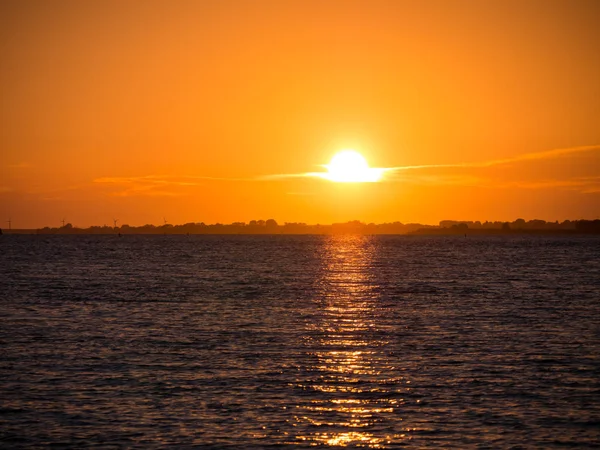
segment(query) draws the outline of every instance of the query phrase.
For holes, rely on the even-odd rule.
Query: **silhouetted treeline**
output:
[[[420,224],[404,224],[399,222],[378,224],[371,223],[367,224],[359,221],[353,221],[328,225],[317,224],[313,225],[297,222],[287,222],[281,225],[272,219],[267,220],[253,220],[248,223],[242,222],[236,222],[229,224],[222,224],[188,223],[180,225],[167,224],[159,226],[148,224],[143,226],[135,227],[124,225],[118,227],[102,226],[94,226],[87,228],[78,228],[68,224],[62,227],[56,228],[46,227],[35,231],[39,234],[176,234],[180,235],[193,234],[331,234],[348,233],[371,234],[406,234],[428,226]]]
[[[440,226],[433,228],[421,228],[414,233],[419,234],[473,234],[477,235],[486,234],[571,234],[575,233],[596,234],[600,234],[600,220],[578,220],[574,221],[568,220],[561,222],[547,222],[543,220],[534,220],[526,221],[523,219],[518,219],[512,222],[502,222],[458,221],[445,220],[440,222]]]
[[[576,223],[588,221],[572,221],[568,220],[561,222],[547,222],[543,220],[534,220],[526,221],[520,218],[512,222],[505,222],[497,221],[493,222],[487,221],[483,222],[477,221],[459,221],[445,220],[440,222],[439,228],[466,227],[471,230],[478,229],[506,229],[507,225],[511,230],[576,230]]]
[[[336,223],[329,225],[312,225],[296,222],[279,224],[273,219],[267,220],[253,220],[248,223],[238,222],[223,224],[188,223],[179,225],[166,224],[159,226],[149,224],[137,227],[123,225],[118,227],[102,226],[94,226],[87,228],[78,228],[69,223],[62,227],[56,228],[47,227],[36,230],[18,230],[22,232],[34,232],[38,234],[173,234],[181,235],[192,234],[366,234],[460,234],[548,233],[569,234],[575,233],[600,234],[600,220],[568,220],[561,222],[547,222],[543,220],[533,220],[527,221],[520,219],[510,222],[453,221],[449,220],[440,221],[439,226],[426,225],[415,223],[404,224],[399,222],[377,224],[373,223],[364,223],[356,220],[343,223]]]

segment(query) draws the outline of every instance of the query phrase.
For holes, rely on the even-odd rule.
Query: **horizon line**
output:
[[[9,229],[0,227],[1,231],[31,230],[54,229],[73,229],[84,230],[94,228],[108,229],[137,228],[151,227],[158,228],[170,228],[190,226],[202,226],[209,227],[213,226],[234,227],[283,227],[287,225],[299,225],[309,227],[325,227],[337,225],[347,225],[351,224],[364,226],[397,225],[407,226],[410,225],[416,225],[432,227],[439,226],[444,222],[460,224],[461,223],[470,224],[503,224],[507,223],[512,224],[522,220],[524,223],[535,222],[543,222],[546,224],[556,224],[573,223],[583,221],[595,221],[600,220],[600,215],[593,219],[569,219],[559,220],[531,219],[527,220],[520,217],[513,220],[473,220],[445,219],[439,220],[437,224],[416,222],[403,222],[399,220],[384,222],[368,222],[357,219],[349,220],[341,222],[321,223],[291,222],[285,222],[279,223],[274,219],[254,219],[248,222],[240,221],[236,221],[229,223],[213,222],[215,223],[195,222],[189,222],[177,224],[165,223],[161,225],[157,225],[150,223],[142,225],[133,225],[125,224],[118,226],[112,226],[105,224],[101,225],[79,226],[68,223],[66,225],[55,227],[48,226],[28,228],[15,228]],[[265,225],[272,220],[274,224]]]

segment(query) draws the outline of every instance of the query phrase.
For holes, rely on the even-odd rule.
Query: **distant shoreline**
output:
[[[147,225],[136,227],[124,225],[118,227],[94,226],[87,228],[80,228],[67,224],[60,228],[21,229],[0,230],[4,234],[67,235],[320,235],[343,234],[378,235],[468,235],[476,236],[497,235],[553,235],[600,234],[600,219],[556,222],[548,222],[541,220],[529,220],[518,219],[512,222],[481,222],[444,220],[438,225],[425,225],[417,223],[404,224],[399,222],[377,224],[373,223],[367,224],[356,220],[343,223],[309,225],[304,223],[286,223],[279,225],[274,219],[254,221],[249,223],[237,222],[230,224],[222,224],[188,223],[180,225],[165,224],[161,226]]]
[[[518,235],[581,235],[600,234],[600,231],[557,230],[515,229],[517,230],[485,229],[470,229],[463,231],[458,231],[445,228],[441,229],[421,229],[407,234],[411,235],[434,236],[451,236],[455,235],[478,236]]]
[[[504,236],[573,236],[600,235],[600,232],[584,232],[573,230],[515,230],[508,232],[503,232],[499,230],[472,230],[466,233],[459,233],[448,230],[416,230],[418,231],[407,233],[373,233],[351,232],[327,232],[288,233],[284,232],[268,233],[252,233],[248,232],[244,233],[191,233],[187,234],[177,233],[120,233],[120,236],[234,236],[317,236],[340,235],[348,234],[370,236],[463,236],[467,237]],[[85,236],[119,236],[119,233],[92,233],[88,232],[70,233],[40,233],[35,230],[22,230],[2,231],[4,236]]]
[[[510,230],[506,231],[498,229],[457,231],[445,228],[443,229],[419,229],[411,232],[403,233],[348,231],[327,231],[287,232],[282,231],[253,233],[254,232],[221,232],[187,233],[166,232],[158,233],[130,232],[96,233],[85,230],[80,230],[68,232],[59,232],[49,233],[34,229],[25,229],[3,230],[3,235],[27,235],[50,236],[97,236],[101,235],[106,236],[162,236],[166,235],[177,236],[193,236],[202,235],[209,236],[232,235],[257,236],[280,235],[284,236],[303,235],[309,236],[350,234],[361,235],[402,236],[463,236],[467,237],[496,236],[566,236],[589,235],[600,235],[600,231],[556,230]]]

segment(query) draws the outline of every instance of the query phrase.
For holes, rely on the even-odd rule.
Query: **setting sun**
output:
[[[331,181],[338,182],[376,182],[380,180],[383,174],[384,169],[374,168],[370,168],[365,158],[359,153],[353,150],[344,150],[335,154],[328,165],[324,166],[328,169],[328,174],[325,174],[325,178]]]
[[[344,0],[263,2],[246,1],[114,2],[58,0],[0,0],[0,46],[2,50],[1,95],[0,229],[30,229],[62,227],[62,219],[76,228],[117,224],[135,226],[170,223],[232,223],[271,218],[282,223],[329,224],[357,220],[373,223],[417,223],[434,225],[451,218],[476,221],[555,220],[595,219],[600,217],[600,130],[598,126],[600,16],[600,1],[549,2],[542,0],[496,2],[383,0],[350,2]]]

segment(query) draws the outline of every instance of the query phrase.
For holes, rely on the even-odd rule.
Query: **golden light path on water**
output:
[[[386,327],[379,321],[382,311],[377,309],[378,299],[373,278],[373,261],[374,243],[369,237],[357,236],[332,236],[324,253],[323,276],[320,287],[321,295],[317,301],[319,309],[312,322],[307,323],[306,345],[313,364],[306,371],[308,376],[299,382],[298,387],[309,393],[309,401],[298,405],[296,418],[297,439],[309,445],[354,446],[373,448],[384,448],[407,439],[408,435],[398,425],[402,421],[398,407],[403,403],[402,392],[406,392],[409,381],[400,376],[385,352],[387,341]]]

